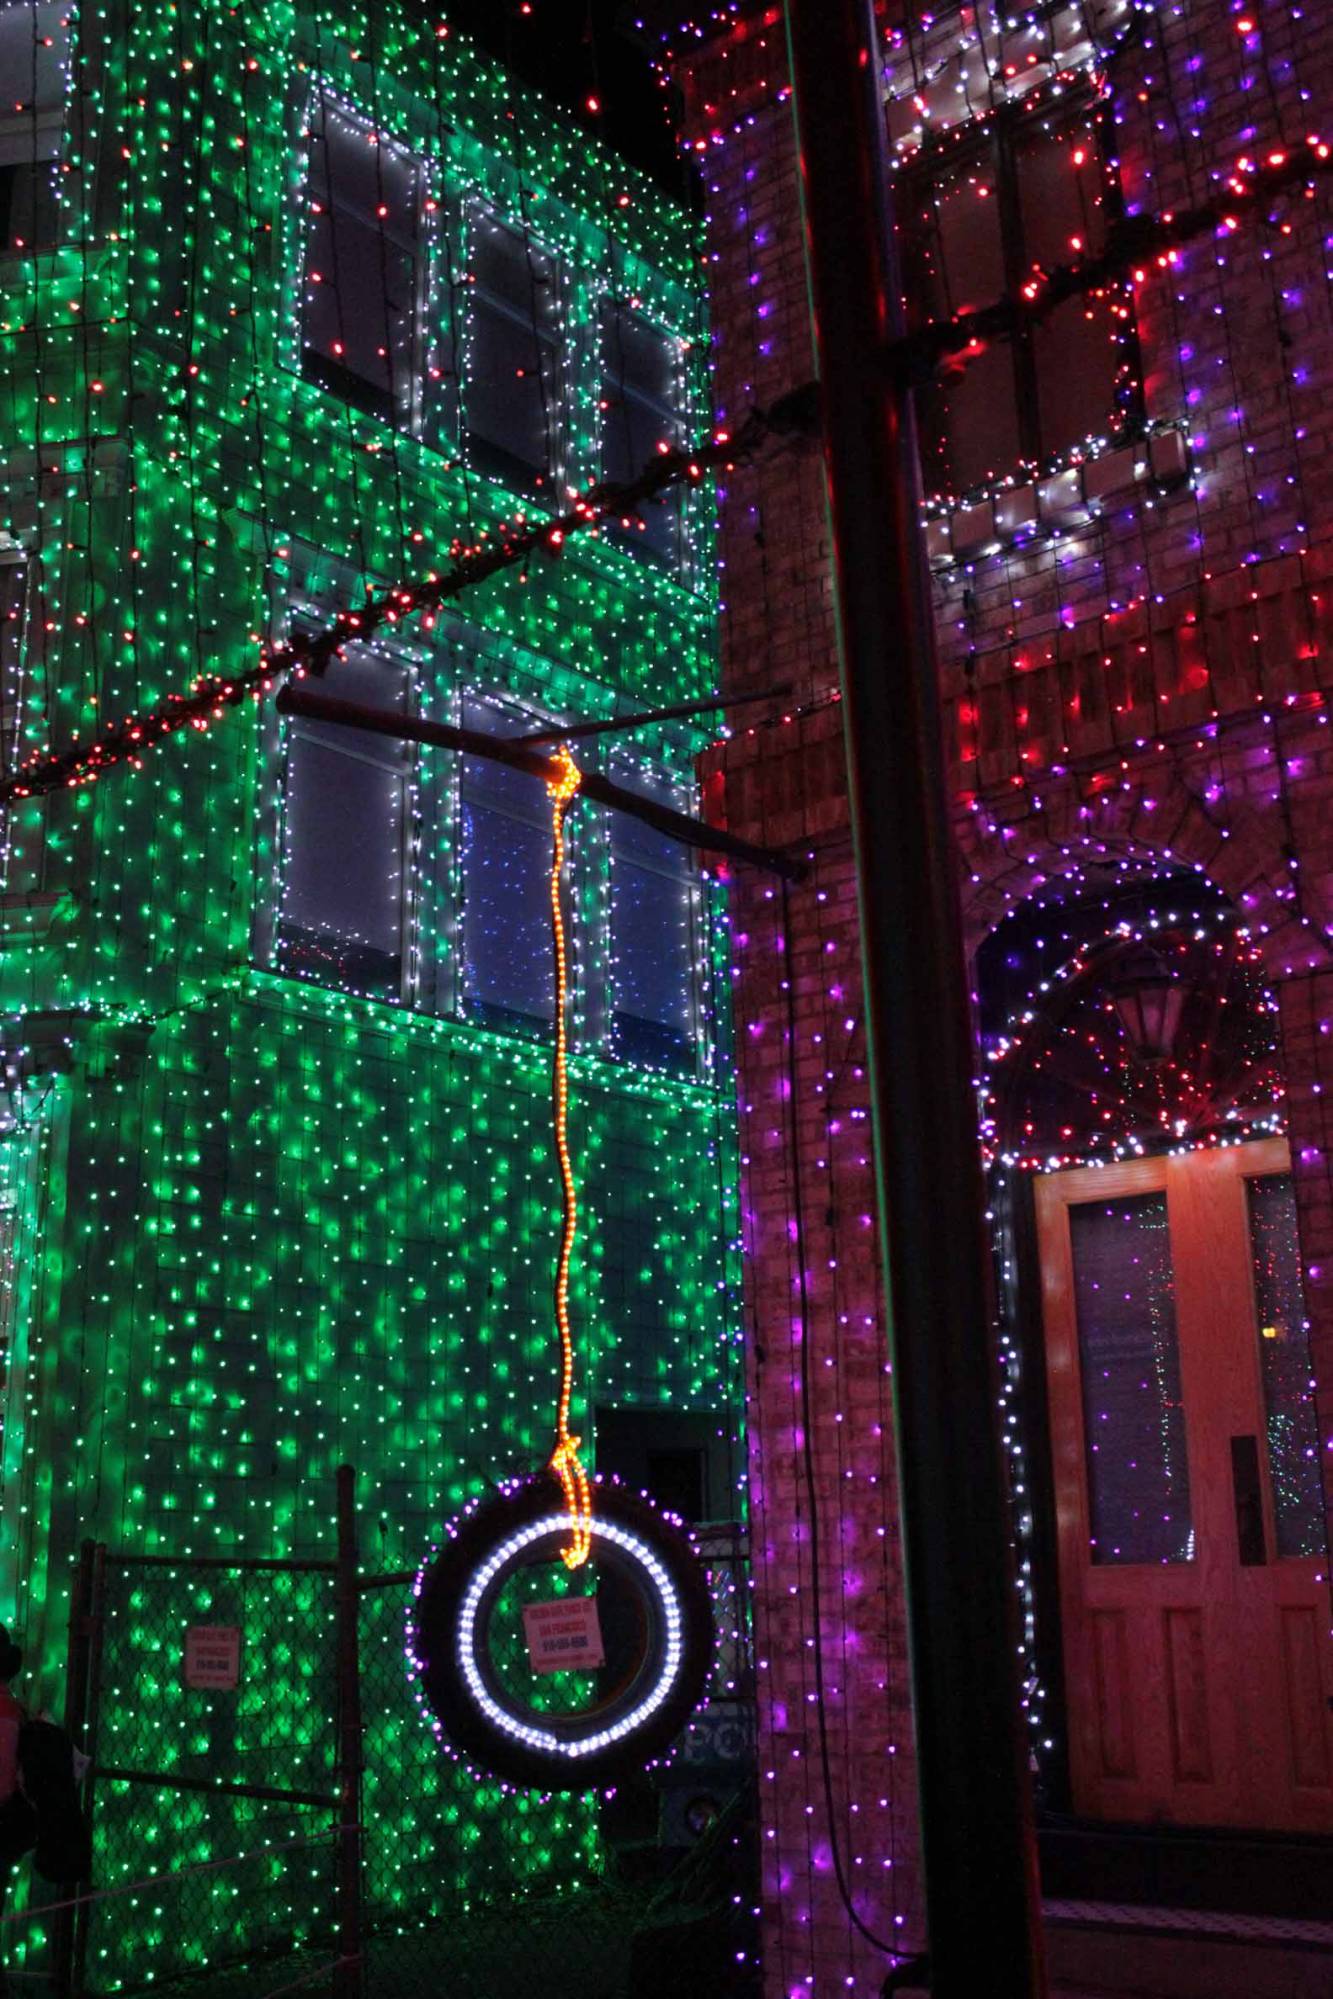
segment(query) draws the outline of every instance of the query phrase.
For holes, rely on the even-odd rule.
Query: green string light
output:
[[[42,1167],[12,1174],[15,1240],[25,1247],[24,1368],[8,1377],[0,1613],[25,1627],[37,1692],[58,1696],[71,1559],[83,1534],[146,1551],[330,1554],[335,1466],[357,1463],[365,1567],[407,1566],[472,1494],[544,1453],[553,1384],[547,1296],[554,1224],[546,1047],[461,1017],[456,772],[438,752],[419,757],[411,909],[416,950],[439,973],[392,1005],[273,970],[285,740],[275,717],[247,709],[215,732],[183,731],[137,773],[9,809],[2,835],[0,999]],[[524,226],[562,266],[563,482],[583,487],[600,475],[602,302],[621,298],[676,339],[695,420],[707,409],[700,245],[694,226],[593,140],[564,126],[452,34],[420,33],[405,9],[86,2],[70,9],[56,241],[4,259],[0,298],[0,526],[26,569],[17,753],[83,738],[317,616],[536,505],[468,467],[466,438],[411,433],[345,406],[300,371],[306,134],[318,90],[413,155],[438,202],[434,242],[465,258],[469,203]],[[577,827],[574,1138],[589,1229],[573,1281],[589,1404],[735,1411],[739,1402],[738,1175],[723,1008],[728,951],[719,889],[687,888],[702,1055],[688,1077],[612,1060],[615,870],[610,831],[591,814]],[[503,573],[394,647],[423,706],[451,715],[477,690],[542,716],[600,716],[702,696],[713,685],[716,600],[711,503],[698,491],[684,502],[684,555],[676,568],[597,537],[524,574]],[[368,1711],[367,1813],[394,1814],[394,1838],[369,1850],[371,1910],[408,1917],[586,1873],[598,1851],[591,1808],[502,1798],[439,1763],[403,1686]],[[121,1674],[103,1693],[104,1760],[163,1768],[207,1742],[210,1724],[146,1598],[126,1601]],[[264,1652],[234,1716],[247,1750],[292,1768],[319,1733],[309,1644],[323,1613],[296,1585],[245,1615]],[[183,1940],[161,1889],[134,1894],[97,1922],[90,1965],[109,1990],[189,1953],[243,1946],[248,1904],[224,1871],[211,1879],[208,1942]],[[100,1872],[104,1885],[242,1849],[247,1820],[211,1800],[104,1787],[100,1815],[143,1831]],[[626,753],[648,779],[688,788],[702,735],[679,722],[640,733]],[[299,1943],[324,1892],[314,1859],[273,1860],[271,1892]],[[219,1590],[181,1581],[182,1619],[227,1622]]]

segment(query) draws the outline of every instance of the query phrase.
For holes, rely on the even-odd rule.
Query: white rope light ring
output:
[[[639,1562],[656,1587],[669,1634],[661,1665],[650,1692],[611,1728],[584,1739],[563,1739],[551,1731],[529,1727],[492,1698],[476,1665],[476,1614],[487,1586],[516,1554],[545,1536],[565,1534],[569,1523],[565,1514],[556,1512],[514,1533],[497,1547],[490,1561],[476,1573],[466,1593],[459,1617],[456,1646],[458,1663],[481,1709],[495,1724],[529,1746],[572,1759],[587,1756],[630,1733],[662,1705],[682,1665],[682,1620],[667,1571],[641,1540],[613,1522],[598,1520],[593,1530],[594,1548],[600,1543],[620,1547]]]
[[[540,1542],[552,1541],[552,1560],[569,1526],[548,1476],[499,1494],[456,1524],[444,1546],[418,1575],[409,1634],[409,1667],[438,1736],[469,1763],[518,1787],[552,1791],[585,1791],[620,1782],[629,1771],[662,1758],[702,1697],[714,1646],[712,1607],[703,1571],[684,1535],[647,1503],[612,1485],[599,1485],[593,1528],[593,1553],[611,1557],[640,1599],[648,1630],[645,1654],[622,1688],[583,1715],[542,1718],[505,1699],[489,1666],[486,1648],[490,1607],[506,1580]]]

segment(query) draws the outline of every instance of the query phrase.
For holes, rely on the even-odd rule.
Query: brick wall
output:
[[[1023,538],[992,531],[935,576],[941,691],[957,809],[960,897],[970,950],[1017,904],[1095,861],[1201,869],[1226,893],[1258,937],[1279,1006],[1292,1148],[1324,1431],[1333,1430],[1333,1199],[1324,1100],[1333,1069],[1333,757],[1322,678],[1333,592],[1333,320],[1323,249],[1333,207],[1327,182],[1150,272],[1136,299],[1148,419],[1188,438],[1189,479],[1099,475],[1105,492]],[[821,469],[816,451],[795,444],[732,476],[722,506],[724,676],[730,690],[788,689],[770,719],[741,728],[711,754],[709,797],[735,831],[812,853],[811,877],[788,895],[744,874],[733,890],[749,1271],[749,1392],[760,1651],[766,1967],[771,1995],[879,1991],[886,1959],[875,1941],[920,1941],[883,1309],[873,1230],[854,902]],[[733,419],[813,373],[783,30],[776,9],[751,6],[679,60],[688,131],[707,183],[717,402]],[[1302,139],[1333,92],[1333,27],[1319,11],[1192,1],[1124,51],[1112,69],[1125,199],[1152,210],[1201,200],[1217,167]],[[812,1454],[802,1446],[808,1395]]]

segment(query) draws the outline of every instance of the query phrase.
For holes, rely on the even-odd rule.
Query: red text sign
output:
[[[241,1635],[240,1627],[208,1626],[187,1627],[185,1638],[185,1681],[188,1688],[233,1690],[239,1682]]]
[[[531,1667],[537,1673],[598,1666],[604,1663],[604,1651],[595,1596],[582,1596],[528,1605],[522,1611]]]

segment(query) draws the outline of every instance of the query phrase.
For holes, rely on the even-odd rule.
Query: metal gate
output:
[[[338,1557],[326,1561],[243,1556],[185,1557],[84,1546],[72,1605],[66,1712],[71,1733],[92,1758],[83,1789],[97,1854],[95,1894],[79,1901],[57,1948],[59,1989],[77,1993],[128,1992],[236,1964],[249,1970],[301,1956],[328,1964],[338,1996],[355,1992],[360,1945],[360,1735],[356,1635],[358,1596],[352,1473],[338,1473]]]

